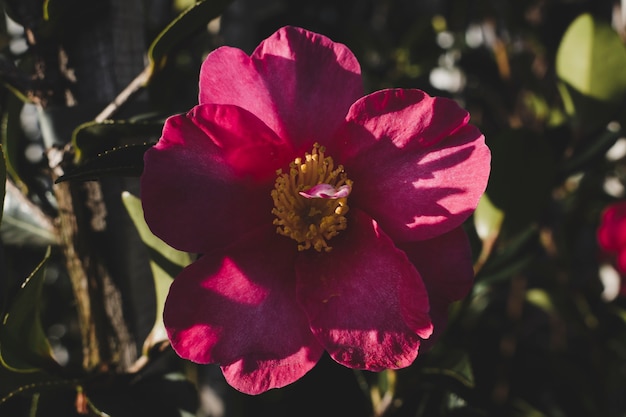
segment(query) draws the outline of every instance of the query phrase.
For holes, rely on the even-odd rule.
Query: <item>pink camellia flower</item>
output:
[[[617,270],[622,274],[626,274],[626,200],[608,205],[602,213],[600,224],[597,231],[597,238],[600,248],[609,254],[615,256]]]
[[[227,382],[242,392],[256,394],[294,382],[313,368],[325,350],[338,364],[373,371],[406,367],[415,360],[421,341],[440,329],[448,304],[465,296],[474,279],[469,241],[461,225],[471,215],[486,186],[490,168],[490,153],[479,130],[468,123],[470,115],[451,100],[431,97],[416,89],[390,89],[364,95],[359,64],[348,48],[321,35],[293,27],[283,27],[261,43],[250,56],[236,48],[222,47],[208,55],[200,71],[199,104],[186,114],[168,118],[160,141],[146,153],[140,191],[146,220],[154,233],[173,247],[201,255],[174,279],[165,305],[164,320],[172,346],[179,356],[198,363],[219,363]]]

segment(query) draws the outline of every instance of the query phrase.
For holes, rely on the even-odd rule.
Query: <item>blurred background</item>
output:
[[[626,141],[622,126],[626,123],[626,5],[617,0],[291,0],[186,1],[182,0],[4,0],[0,31],[0,130],[7,178],[1,227],[0,310],[3,314],[0,343],[0,416],[277,416],[448,416],[617,417],[626,415],[626,301],[614,255],[599,248],[596,235],[604,209],[625,199]],[[326,355],[308,375],[290,386],[251,398],[227,386],[218,367],[193,365],[177,358],[158,333],[160,307],[168,281],[156,279],[153,251],[135,217],[142,152],[158,139],[164,118],[197,104],[199,67],[208,52],[221,45],[236,46],[251,54],[258,43],[283,25],[301,26],[349,46],[361,64],[366,92],[392,87],[424,89],[428,94],[453,98],[469,111],[492,151],[492,172],[487,191],[473,217],[464,224],[473,244],[476,278],[472,293],[451,307],[449,325],[442,337],[408,369],[376,373],[354,371],[336,364]],[[105,108],[139,78],[142,83],[111,112]],[[185,14],[187,30],[171,24]],[[33,286],[21,285],[31,275]]]

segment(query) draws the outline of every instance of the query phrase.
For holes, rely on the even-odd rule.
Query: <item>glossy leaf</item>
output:
[[[0,233],[3,243],[8,245],[38,247],[44,248],[50,245],[57,245],[59,241],[57,230],[54,225],[52,219],[45,215],[41,209],[27,198],[18,187],[14,185],[12,181],[2,181],[2,194],[4,198],[3,207],[2,222],[0,225]]]
[[[147,121],[107,120],[101,123],[91,121],[82,124],[75,129],[72,136],[72,141],[75,151],[75,161],[78,164],[98,156],[112,149],[127,146],[150,144],[156,143],[161,134],[164,120]]]
[[[13,300],[8,310],[4,315],[0,324],[0,366],[15,372],[34,372],[40,369],[56,368],[57,364],[52,355],[51,348],[41,324],[40,312],[41,298],[45,275],[44,265],[50,255],[51,251],[48,247],[44,258],[22,285],[16,296]]]
[[[148,55],[151,74],[164,65],[170,52],[178,46],[183,41],[196,32],[205,27],[213,19],[221,15],[232,0],[202,0],[195,3],[195,4],[184,11],[174,20],[158,35],[149,48]]]
[[[62,388],[70,388],[77,383],[77,380],[67,379],[62,378],[54,374],[47,373],[41,370],[27,373],[15,372],[0,366],[0,406],[8,400],[17,395],[32,392],[40,392],[46,390],[52,390]]]
[[[20,141],[23,140],[23,134],[20,125],[19,119],[23,104],[16,96],[8,96],[6,104],[6,112],[1,115],[2,119],[0,126],[0,133],[2,140],[3,153],[6,169],[6,173],[13,179],[16,184],[22,191],[26,192],[28,188],[22,178],[22,174],[18,169],[19,164],[18,162],[20,145]]]
[[[76,180],[85,181],[101,179],[101,178],[115,176],[140,176],[143,170],[143,155],[153,144],[148,143],[137,145],[129,145],[111,149],[85,162],[56,180],[57,183],[69,180]]]
[[[182,268],[191,263],[191,256],[187,253],[174,249],[152,234],[144,219],[143,212],[140,199],[128,192],[124,192],[122,195],[123,202],[143,242],[147,245],[150,250],[150,255],[151,259],[150,264],[152,270],[156,294],[156,305],[157,307],[155,323],[146,340],[144,347],[144,354],[152,346],[161,341],[167,340],[167,336],[165,330],[162,317],[165,300],[171,283],[175,276]]]
[[[556,70],[560,79],[564,81],[582,94],[601,100],[615,101],[623,98],[626,91],[626,48],[615,30],[607,23],[603,22],[589,14],[585,13],[576,18],[567,29],[558,48],[556,59]]]

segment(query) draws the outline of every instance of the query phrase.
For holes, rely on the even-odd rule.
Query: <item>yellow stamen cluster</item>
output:
[[[275,206],[272,212],[276,217],[274,221],[278,233],[291,238],[298,242],[298,249],[302,251],[312,247],[319,252],[333,249],[326,242],[347,228],[347,220],[345,216],[348,211],[347,197],[339,198],[307,198],[299,194],[319,184],[330,184],[336,189],[344,185],[352,186],[352,181],[348,180],[341,164],[335,168],[332,158],[324,155],[325,148],[316,143],[311,153],[306,153],[304,158],[297,158],[290,164],[289,173],[284,173],[278,169],[275,187],[271,193]]]

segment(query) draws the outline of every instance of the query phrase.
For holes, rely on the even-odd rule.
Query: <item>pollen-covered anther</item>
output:
[[[292,238],[298,243],[298,250],[313,248],[319,252],[332,250],[327,242],[347,227],[347,220],[345,216],[348,211],[347,198],[351,192],[352,184],[341,165],[335,166],[332,158],[324,155],[325,148],[316,143],[311,153],[306,153],[304,158],[296,158],[290,165],[288,174],[278,170],[275,186],[271,193],[274,203],[274,208],[271,212],[277,217],[274,221],[279,234]]]

